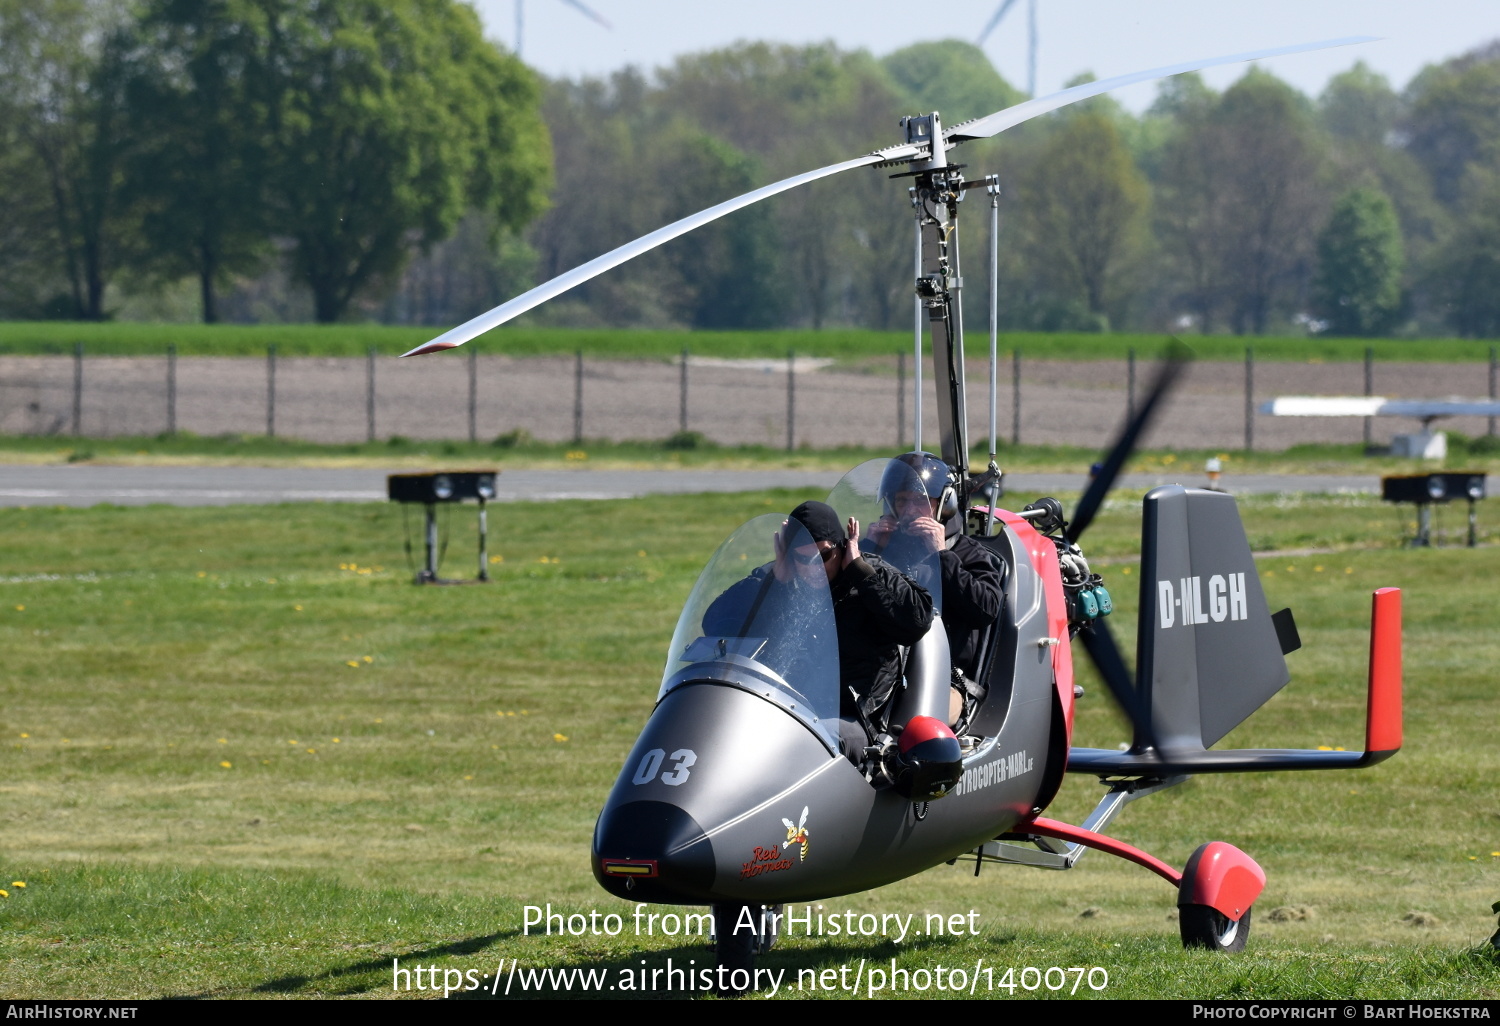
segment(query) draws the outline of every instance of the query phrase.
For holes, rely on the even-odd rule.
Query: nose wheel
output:
[[[719,977],[728,985],[719,990],[722,995],[730,996],[742,994],[754,987],[755,956],[771,949],[775,942],[779,926],[781,905],[765,907],[740,904],[717,904],[712,906],[715,942],[714,947],[717,965],[721,971]]]

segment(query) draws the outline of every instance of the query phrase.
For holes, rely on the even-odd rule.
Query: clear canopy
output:
[[[798,716],[836,748],[839,705],[839,657],[829,582],[820,550],[803,527],[783,514],[767,514],[751,520],[732,534],[708,561],[687,601],[674,632],[659,695],[688,683],[715,682],[753,690]]]

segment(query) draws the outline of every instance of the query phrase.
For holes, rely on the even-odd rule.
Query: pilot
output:
[[[797,566],[820,561],[831,589],[840,667],[841,736],[846,754],[858,761],[859,754],[873,739],[868,732],[882,728],[886,708],[901,679],[901,646],[911,646],[924,635],[932,623],[933,600],[925,589],[874,555],[864,553],[849,539],[858,537],[859,523],[853,518],[842,524],[835,510],[824,503],[810,500],[796,507],[775,540],[777,561],[754,571],[749,578],[731,587],[711,605],[704,618],[704,632],[714,634],[718,625],[733,629],[733,624],[718,622],[731,612],[739,610],[768,573],[774,573],[778,581],[794,583]]]
[[[957,724],[966,695],[972,703],[983,698],[983,683],[977,683],[982,632],[995,623],[1001,609],[1003,578],[1001,568],[979,542],[961,531],[955,473],[941,458],[925,452],[908,452],[893,459],[881,482],[879,494],[887,513],[871,526],[861,547],[906,571],[937,554],[941,583],[941,612],[953,664],[963,677],[955,677],[949,723]]]

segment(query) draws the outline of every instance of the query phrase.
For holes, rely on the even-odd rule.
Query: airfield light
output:
[[[487,550],[487,503],[496,497],[496,470],[388,475],[388,496],[390,500],[407,504],[422,504],[425,508],[425,563],[423,568],[415,572],[414,583],[425,584],[474,583],[469,581],[441,579],[438,575],[439,554],[444,545],[439,544],[436,509],[438,503],[454,503],[469,499],[478,499],[478,582],[489,581]]]
[[[1217,457],[1210,457],[1205,464],[1205,471],[1209,481],[1209,488],[1213,490],[1219,490],[1219,479],[1222,473],[1222,461]]]
[[[1486,496],[1486,475],[1473,472],[1441,472],[1415,475],[1393,475],[1382,478],[1382,498],[1387,502],[1416,504],[1418,508],[1418,524],[1416,536],[1408,541],[1412,547],[1431,547],[1431,506],[1458,500],[1468,501],[1468,546],[1477,546],[1477,526],[1476,503]]]

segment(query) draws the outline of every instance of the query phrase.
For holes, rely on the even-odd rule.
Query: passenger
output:
[[[978,682],[981,634],[996,622],[1003,602],[1003,575],[1000,566],[977,540],[962,533],[962,519],[959,515],[955,472],[938,457],[924,452],[909,452],[895,458],[882,479],[879,496],[888,512],[870,528],[862,547],[905,571],[938,554],[941,584],[941,613],[954,667],[961,671],[964,679],[954,681],[955,691],[950,704],[950,724],[958,724],[965,695],[973,702],[982,698],[984,682]]]

